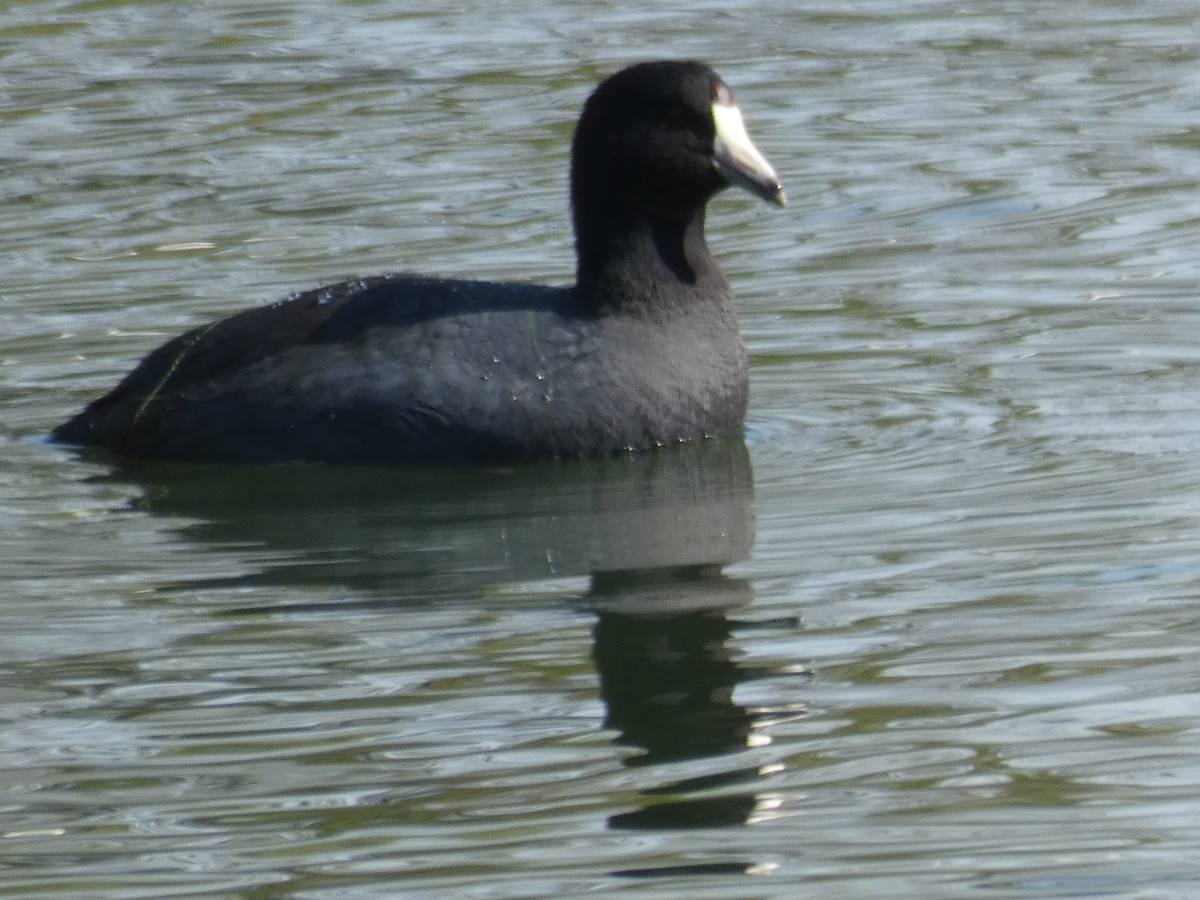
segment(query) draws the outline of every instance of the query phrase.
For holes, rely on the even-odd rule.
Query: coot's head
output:
[[[749,139],[730,89],[710,67],[691,61],[664,61],[638,64],[617,72],[599,85],[587,101],[577,125],[572,148],[572,200],[578,230],[590,217],[616,215],[690,217],[701,211],[711,196],[732,183],[778,205],[785,205],[784,191],[774,170]]]

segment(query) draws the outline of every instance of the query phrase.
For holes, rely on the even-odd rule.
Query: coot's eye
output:
[[[686,127],[689,123],[689,116],[687,110],[681,106],[672,106],[666,109],[664,118],[667,125],[671,128],[676,129]]]

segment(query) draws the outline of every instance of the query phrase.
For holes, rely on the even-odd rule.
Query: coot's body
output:
[[[555,457],[595,456],[703,438],[740,428],[747,408],[747,365],[728,284],[708,250],[703,233],[705,203],[731,181],[782,204],[784,196],[773,171],[747,138],[728,89],[712,71],[699,64],[670,62],[632,66],[604,82],[587,102],[573,142],[572,197],[578,256],[577,284],[568,288],[392,275],[342,283],[241,313],[183,334],[154,351],[114,389],[53,432],[61,442],[99,445],[130,456],[212,462],[324,461],[338,463],[465,462],[496,463]]]

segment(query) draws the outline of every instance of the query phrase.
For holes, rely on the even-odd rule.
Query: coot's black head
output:
[[[733,183],[781,206],[786,200],[775,171],[749,140],[729,87],[707,65],[688,61],[663,61],[634,65],[613,75],[599,85],[586,103],[576,129],[572,149],[572,199],[577,233],[602,220],[633,217],[686,219],[702,213],[706,202],[721,189]]]

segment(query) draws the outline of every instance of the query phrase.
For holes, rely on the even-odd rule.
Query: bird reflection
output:
[[[750,581],[725,573],[725,566],[749,556],[754,541],[753,483],[746,446],[738,439],[625,458],[507,470],[385,470],[290,467],[240,469],[146,464],[117,470],[107,477],[141,485],[139,507],[181,519],[180,529],[191,538],[221,546],[260,547],[269,563],[221,583],[306,585],[329,580],[353,591],[358,605],[429,603],[444,595],[485,597],[499,584],[572,576],[589,576],[590,590],[581,599],[595,614],[593,655],[606,712],[604,724],[631,753],[623,763],[646,773],[665,765],[674,773],[664,783],[642,789],[642,808],[616,813],[607,820],[612,829],[660,830],[749,824],[769,814],[777,800],[761,787],[770,767],[751,761],[748,752],[769,743],[765,726],[797,711],[750,709],[736,702],[737,686],[773,671],[739,663],[735,634],[748,625],[730,621],[731,612],[747,607],[754,597]],[[730,871],[751,871],[760,861],[729,862]]]
[[[748,556],[753,543],[752,476],[745,444],[731,440],[676,447],[650,454],[506,469],[329,467],[300,465],[234,467],[128,462],[100,479],[136,484],[141,490],[135,505],[152,513],[184,519],[179,530],[196,541],[217,546],[262,548],[266,565],[235,575],[224,574],[204,584],[251,587],[331,583],[356,591],[361,599],[402,603],[431,597],[482,594],[501,584],[620,571],[650,571],[688,566],[721,566]]]
[[[751,589],[746,581],[687,569],[668,578],[657,574],[646,585],[631,577],[597,576],[593,588],[598,618],[594,630],[593,655],[607,709],[606,726],[620,733],[619,743],[644,749],[644,755],[633,759],[640,765],[719,754],[746,747],[753,731],[753,716],[732,701],[740,675],[729,646],[731,630],[724,609],[747,604]],[[683,612],[619,612],[604,605],[618,599],[627,609],[641,598],[650,610],[663,610],[667,598]],[[698,608],[689,611],[689,600]]]
[[[642,751],[626,760],[628,766],[639,767],[725,756],[769,743],[763,726],[777,720],[781,711],[749,709],[735,702],[734,692],[739,683],[771,671],[746,668],[737,663],[728,611],[747,605],[753,597],[749,583],[708,566],[679,569],[597,575],[589,598],[596,610],[593,655],[607,712],[605,726],[617,732],[616,743]],[[643,791],[645,806],[609,817],[609,828],[625,830],[669,830],[743,825],[762,817],[777,802],[754,787],[772,768],[745,764],[666,783]]]

